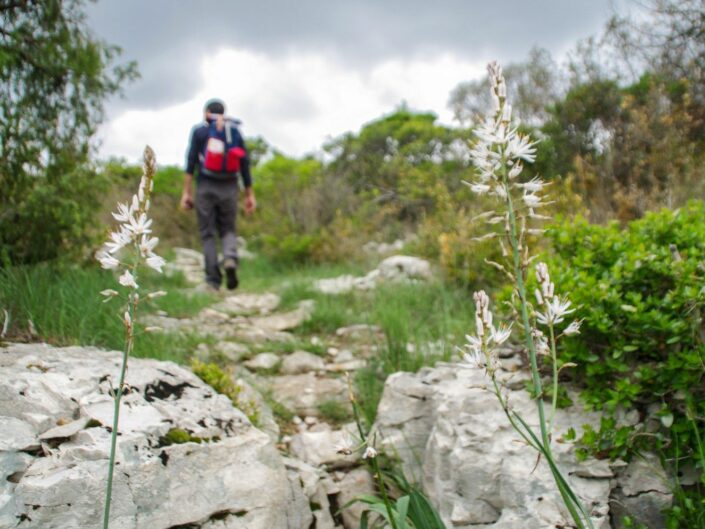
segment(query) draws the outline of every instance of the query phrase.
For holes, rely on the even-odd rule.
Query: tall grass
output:
[[[111,280],[111,272],[94,267],[82,267],[56,263],[46,263],[38,266],[14,267],[0,270],[0,309],[5,309],[9,313],[8,339],[22,340],[39,339],[55,345],[94,345],[118,351],[124,344],[124,326],[112,302],[103,303],[103,298],[99,293]],[[163,289],[168,290],[169,294],[149,305],[145,304],[140,308],[146,311],[165,310],[170,316],[183,317],[196,313],[213,300],[212,296],[205,294],[188,295],[178,291],[176,287],[185,285],[182,277],[169,278],[146,274],[143,279],[145,286],[152,290]],[[203,340],[198,337],[163,333],[144,333],[136,344],[134,355],[184,363],[197,343]],[[36,335],[29,332],[32,325]]]

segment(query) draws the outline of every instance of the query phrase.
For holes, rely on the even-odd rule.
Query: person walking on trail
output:
[[[221,264],[218,260],[216,234],[220,238],[223,256],[222,266],[225,272],[227,288],[232,290],[238,287],[238,259],[236,229],[236,217],[238,193],[238,173],[242,177],[245,195],[245,213],[250,214],[256,209],[256,200],[252,185],[249,160],[243,138],[237,126],[239,122],[225,117],[225,105],[221,100],[213,99],[207,102],[204,109],[204,122],[192,128],[187,158],[181,207],[188,210],[195,206],[205,262],[205,279],[208,290],[218,290],[222,282]],[[198,166],[195,201],[193,194],[193,177]]]

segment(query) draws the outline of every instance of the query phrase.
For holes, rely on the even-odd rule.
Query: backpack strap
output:
[[[225,123],[225,128],[226,142],[228,145],[232,144],[232,138],[231,123],[228,119]]]

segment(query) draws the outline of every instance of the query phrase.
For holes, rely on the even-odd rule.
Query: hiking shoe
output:
[[[237,266],[236,261],[232,258],[226,258],[223,264],[226,276],[226,285],[229,290],[233,290],[236,289],[239,283],[237,275]]]

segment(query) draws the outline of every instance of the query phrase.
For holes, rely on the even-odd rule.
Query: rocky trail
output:
[[[217,363],[237,390],[236,396],[219,394],[190,370],[170,362],[130,358],[127,392],[122,401],[111,528],[204,529],[358,529],[363,504],[343,508],[359,495],[375,493],[373,479],[359,452],[339,453],[341,442],[358,440],[351,412],[348,375],[368,365],[384,344],[383,330],[373,325],[349,325],[328,333],[303,332],[316,307],[311,299],[285,305],[276,293],[243,291],[219,293],[212,304],[191,318],[176,318],[164,312],[148,315],[142,323],[163,328],[163,332],[197,334],[201,338],[193,353],[201,365]],[[399,372],[388,377],[373,428],[377,448],[397,457],[406,476],[423,487],[449,528],[528,529],[571,527],[548,467],[537,464],[534,450],[520,442],[490,391],[484,371],[441,362],[413,373]],[[0,344],[0,526],[16,529],[67,528],[94,529],[101,518],[113,403],[110,387],[120,366],[120,352],[78,346],[58,348],[45,344]],[[554,455],[591,513],[596,529],[623,529],[622,516],[627,514],[648,527],[663,527],[663,510],[671,501],[667,478],[655,455],[628,462],[576,458],[572,444],[557,440]],[[410,256],[388,257],[366,276],[319,280],[314,287],[323,293],[373,288],[381,281],[403,278],[414,281],[428,276],[427,264]],[[525,389],[521,356],[510,352],[500,361],[508,400],[535,426],[535,406]],[[574,426],[599,423],[599,415],[575,406],[557,410],[555,420],[557,436]],[[179,249],[170,271],[180,271],[196,285],[201,282],[200,253]],[[640,417],[624,417],[622,421],[638,421]]]

